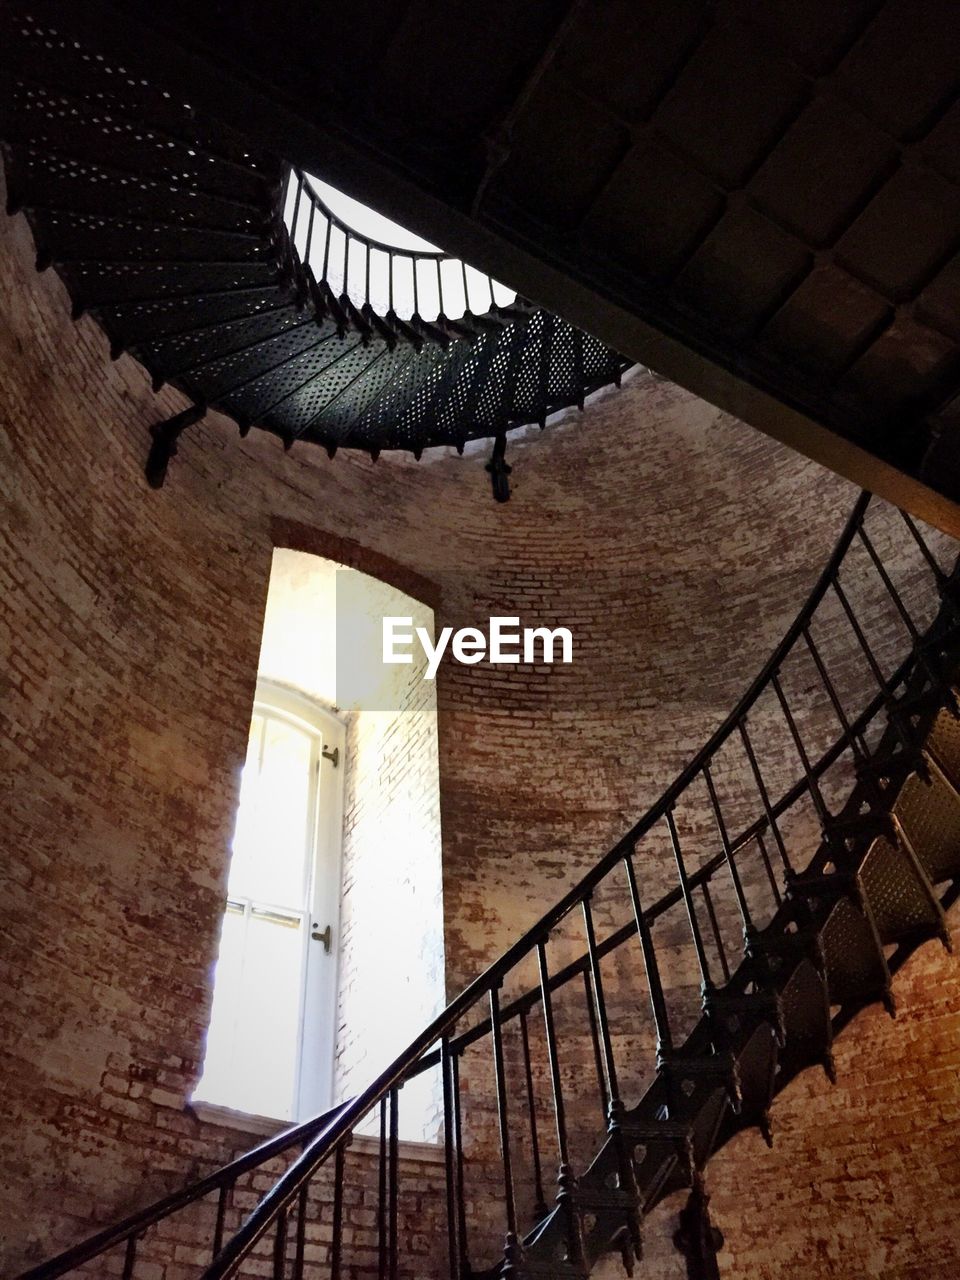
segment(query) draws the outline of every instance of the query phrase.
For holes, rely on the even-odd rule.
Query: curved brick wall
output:
[[[567,670],[497,673],[485,667],[445,668],[439,683],[447,986],[455,989],[538,915],[653,798],[729,708],[810,586],[854,496],[848,486],[671,386],[642,374],[539,439],[510,446],[515,496],[506,508],[492,503],[482,455],[415,463],[324,456],[253,433],[245,440],[215,416],[186,437],[163,492],[148,491],[142,479],[148,424],[182,407],[174,392],[153,396],[140,369],[127,357],[109,366],[104,339],[89,319],[74,326],[56,276],[35,277],[29,231],[19,218],[0,228],[0,498],[0,635],[7,657],[2,673],[4,908],[0,1024],[7,1061],[1,1156],[5,1261],[13,1271],[254,1143],[253,1137],[205,1125],[184,1110],[200,1061],[239,768],[243,758],[272,546],[284,528],[317,529],[318,547],[346,546],[360,568],[407,567],[438,589],[437,624],[464,625],[495,611],[574,627],[577,662]],[[744,1275],[908,1276],[906,1265],[878,1272],[868,1257],[845,1269],[823,1242],[857,1229],[863,1201],[851,1193],[802,1218],[788,1239],[758,1241],[743,1224],[755,1199],[754,1179],[729,1164],[717,1193],[730,1255]],[[839,1186],[855,1181],[895,1205],[904,1179],[936,1178],[914,1155],[948,1110],[918,1115],[916,1129],[880,1128],[855,1160],[839,1122],[844,1096],[823,1094],[820,1159]],[[912,1050],[938,1069],[949,1049],[933,1028],[957,971],[921,955],[914,968],[942,975],[935,1001],[919,978],[911,984]],[[945,1233],[939,1211],[914,1194],[903,1240],[919,1236],[928,1276]],[[857,1061],[866,1105],[886,1105],[868,1084],[900,1069],[903,1041],[875,1035],[876,1059]],[[750,1149],[751,1167],[776,1203],[796,1170]],[[651,1276],[678,1264],[651,1241]],[[194,1275],[187,1245],[176,1276]]]

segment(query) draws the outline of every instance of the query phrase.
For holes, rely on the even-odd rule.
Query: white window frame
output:
[[[329,1108],[333,1101],[340,960],[340,926],[342,885],[345,725],[333,712],[300,692],[266,679],[259,679],[250,719],[257,713],[289,722],[311,738],[308,876],[303,910],[228,896],[223,911],[240,909],[248,920],[254,912],[273,913],[301,921],[302,959],[295,1077],[293,1093],[293,1120],[305,1120]],[[212,1117],[232,1109],[206,1099],[195,1102],[195,1109]],[[329,954],[317,936],[329,925],[331,942]]]

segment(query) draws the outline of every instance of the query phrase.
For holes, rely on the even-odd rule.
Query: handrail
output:
[[[316,1135],[346,1106],[346,1101],[318,1116],[283,1131],[221,1168],[113,1224],[21,1275],[18,1280],[54,1280],[115,1246],[139,1235],[144,1231],[179,1210],[213,1192],[232,1185],[240,1176]]]
[[[126,1240],[125,1277],[132,1277],[138,1236],[161,1218],[219,1188],[213,1259],[202,1280],[226,1280],[275,1224],[274,1273],[281,1277],[290,1212],[296,1224],[298,1257],[302,1256],[309,1183],[318,1169],[335,1153],[334,1234],[339,1241],[344,1154],[359,1123],[380,1103],[380,1241],[382,1274],[387,1247],[391,1250],[390,1274],[396,1270],[397,1099],[402,1086],[431,1068],[442,1067],[449,1248],[463,1275],[471,1271],[465,1248],[459,1064],[466,1049],[489,1035],[496,1067],[505,1210],[509,1224],[517,1222],[506,1101],[503,1090],[504,1026],[519,1017],[530,1091],[527,1015],[541,1003],[560,1145],[563,1150],[564,1122],[551,1008],[553,994],[578,975],[584,978],[601,1099],[610,1116],[622,1113],[599,961],[639,934],[657,1044],[666,1052],[657,1065],[702,1052],[702,1039],[676,1039],[651,938],[654,922],[682,904],[702,979],[702,1018],[717,989],[697,917],[694,892],[709,917],[725,982],[741,983],[719,931],[713,897],[726,889],[739,904],[744,939],[759,937],[733,857],[756,841],[772,894],[773,921],[797,923],[785,891],[781,896],[762,838],[767,835],[777,843],[788,887],[795,870],[778,823],[805,795],[812,802],[827,848],[812,865],[819,868],[830,853],[834,818],[824,803],[820,781],[848,750],[857,771],[847,813],[859,813],[865,796],[877,787],[860,768],[871,760],[864,731],[900,690],[944,689],[935,654],[945,635],[953,635],[960,611],[947,588],[949,581],[920,537],[913,533],[935,582],[941,613],[929,631],[921,633],[888,575],[864,519],[871,496],[861,494],[803,606],[738,702],[672,783],[594,867],[436,1017],[389,1066],[353,1100],[280,1135],[225,1168],[110,1228],[20,1279],[49,1280]],[[883,674],[846,595],[845,556],[858,538],[911,637],[893,674]],[[874,684],[873,696],[858,694],[858,714],[845,711],[811,632],[816,613],[831,588],[848,620]],[[781,672],[805,645],[841,730],[815,758],[806,748],[784,691]],[[747,718],[762,694],[773,690],[803,772],[798,781],[776,774],[776,792],[770,793],[747,732]],[[712,779],[711,763],[735,731],[739,731],[763,814],[752,820],[745,811],[739,835],[730,836]],[[701,774],[713,809],[721,851],[688,873],[673,811]],[[241,1174],[300,1141],[305,1146],[224,1246],[223,1227],[229,1192]],[[634,868],[639,842],[658,823],[666,824],[677,865],[678,884],[649,905],[641,904]],[[590,904],[595,889],[622,862],[626,870],[634,917],[598,942]],[[575,907],[582,907],[588,950],[551,975],[545,955],[551,933]],[[511,973],[536,949],[541,984],[501,1005],[499,994]],[[532,1093],[528,1097],[538,1209],[543,1224],[548,1221],[541,1181]],[[898,717],[891,716],[887,732],[903,741],[908,762],[917,743]],[[387,1160],[389,1164],[391,1234],[385,1234]],[[339,1244],[334,1253],[332,1280],[340,1280]],[[713,879],[725,865],[731,876]],[[489,1011],[477,1006],[489,996]],[[386,1146],[388,1109],[391,1140]]]
[[[317,191],[309,175],[299,168],[294,167],[292,172],[301,183],[309,199],[320,210],[324,217],[346,235],[372,249],[388,254],[403,256],[431,261],[460,261],[442,250],[415,250],[392,245],[375,239],[357,230],[333,212]]]
[[[341,300],[351,294],[351,249],[362,262],[364,307],[373,312],[372,288],[375,284],[389,306],[378,315],[383,322],[394,322],[402,316],[415,322],[445,321],[456,327],[457,320],[509,318],[511,313],[507,310],[516,293],[458,258],[441,250],[417,250],[391,245],[358,231],[330,209],[304,171],[294,166],[288,171],[291,187],[296,184],[292,210],[288,213],[290,187],[284,193],[282,205],[291,242],[299,254],[298,240],[303,239],[302,260]],[[428,282],[417,274],[422,266],[429,268],[430,287],[436,290],[436,309],[422,307],[420,293]],[[489,304],[478,310],[471,305],[471,291],[476,291],[478,279],[483,290],[489,294]],[[344,238],[342,251],[331,254],[331,231],[335,228]],[[411,280],[397,278],[396,263],[407,262]],[[378,263],[375,274],[371,267],[373,253],[381,254],[387,261]],[[495,292],[499,288],[512,297],[498,304]],[[444,266],[457,281],[444,281]],[[339,280],[340,290],[334,290],[330,279]],[[399,295],[409,287],[409,295],[404,302]],[[314,236],[316,226],[320,232],[315,245]]]
[[[709,762],[760,697],[824,597],[861,525],[872,495],[861,493],[821,574],[797,616],[731,712],[662,795],[599,862],[505,952],[454,999],[367,1088],[315,1138],[295,1163],[281,1176],[207,1270],[202,1280],[226,1280],[270,1227],[276,1215],[284,1210],[338,1145],[391,1089],[403,1082],[418,1060],[485,996],[501,987],[503,978],[550,934],[576,906],[582,903],[613,868],[632,852],[638,840],[671,811],[678,797]]]
[[[901,683],[915,660],[911,653],[897,668],[886,683],[886,693],[878,693],[811,768],[812,778],[822,777],[864,729],[883,706],[887,695]],[[637,921],[629,921],[596,945],[596,955],[602,959],[638,934]],[[584,953],[550,976],[549,989],[555,991],[577,976],[587,971],[590,964],[589,951]],[[515,998],[500,1010],[501,1023],[531,1009],[542,996],[539,985]],[[650,925],[682,901],[682,890],[676,886],[643,912],[646,922]],[[770,807],[774,820],[782,815],[811,786],[807,778],[801,778],[784,792],[783,796]],[[726,855],[722,852],[715,855],[687,879],[691,890],[709,882],[726,861]],[[486,1019],[449,1041],[450,1052],[459,1052],[482,1038],[490,1029],[490,1020]],[[731,851],[736,852],[768,827],[768,819],[761,817],[730,841]],[[418,1060],[416,1068],[405,1077],[407,1081],[439,1064],[441,1056],[438,1050]]]

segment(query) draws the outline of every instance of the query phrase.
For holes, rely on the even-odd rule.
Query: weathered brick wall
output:
[[[418,464],[292,450],[255,431],[244,441],[215,416],[185,437],[164,491],[149,492],[142,479],[149,423],[182,407],[175,392],[152,396],[142,371],[126,357],[110,367],[103,338],[89,319],[74,327],[55,276],[34,277],[27,227],[19,219],[2,225],[0,383],[0,634],[3,646],[3,945],[0,1008],[7,1118],[0,1134],[5,1262],[13,1271],[254,1143],[201,1122],[184,1109],[199,1070],[239,770],[243,760],[271,552],[279,526],[322,530],[437,584],[437,624],[463,625],[495,612],[572,626],[577,640],[573,668],[530,672],[447,666],[438,681],[447,988],[454,991],[541,913],[651,801],[728,710],[813,582],[853,496],[849,487],[667,384],[641,376],[530,442],[511,445],[514,497],[505,508],[491,502],[482,452]],[[886,1102],[878,1088],[870,1161],[856,1163],[841,1129],[843,1094],[818,1098],[818,1176],[841,1188],[827,1215],[808,1214],[805,1235],[758,1243],[748,1226],[762,1173],[771,1206],[796,1193],[813,1205],[812,1166],[758,1160],[727,1192],[715,1187],[732,1266],[816,1267],[834,1239],[861,1229],[863,1198],[843,1195],[842,1185],[862,1177],[889,1206],[923,1155],[924,1135],[882,1123]],[[904,1044],[885,1035],[870,1041],[876,1081],[939,1073],[954,1051],[946,1036],[917,1034],[907,1077]],[[943,967],[937,992],[920,981],[909,992],[917,1027],[957,985],[955,967]],[[923,1219],[929,1257],[952,1255],[952,1232],[931,1214]],[[670,1271],[665,1218],[648,1227],[649,1251]],[[429,1179],[402,1229],[415,1237],[428,1222]],[[883,1231],[908,1243],[912,1224],[883,1217]],[[868,1259],[845,1275],[879,1275]],[[469,1206],[479,1220],[487,1200],[479,1191]],[[187,1259],[166,1278],[196,1274]],[[442,1252],[442,1227],[426,1232]],[[570,1071],[583,1075],[577,1044]]]
[[[862,1014],[835,1043],[838,1084],[832,1087],[822,1072],[810,1071],[791,1084],[775,1105],[773,1150],[768,1150],[756,1133],[740,1136],[716,1156],[710,1172],[711,1210],[725,1237],[720,1273],[729,1280],[796,1280],[814,1275],[822,1280],[875,1277],[885,1280],[949,1279],[958,1270],[956,1215],[960,1168],[958,1125],[960,1118],[960,994],[955,957],[946,955],[938,943],[929,943],[909,961],[896,980],[899,1015],[894,1021],[876,1005]]]

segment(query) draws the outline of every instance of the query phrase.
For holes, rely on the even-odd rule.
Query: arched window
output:
[[[322,1111],[332,1100],[339,936],[344,730],[340,721],[307,697],[261,680],[258,684],[243,772],[203,1075],[195,1095],[198,1100],[279,1119],[295,1119]]]
[[[442,1006],[445,998],[443,900],[436,683],[425,679],[425,658],[404,666],[383,663],[383,619],[408,616],[433,636],[433,609],[390,583],[314,553],[281,547],[273,552],[257,669],[259,677],[235,830],[204,1069],[194,1100],[208,1119],[266,1133],[279,1123],[307,1118],[358,1092]],[[407,1085],[400,1120],[402,1138],[436,1138],[437,1101],[432,1073]]]

